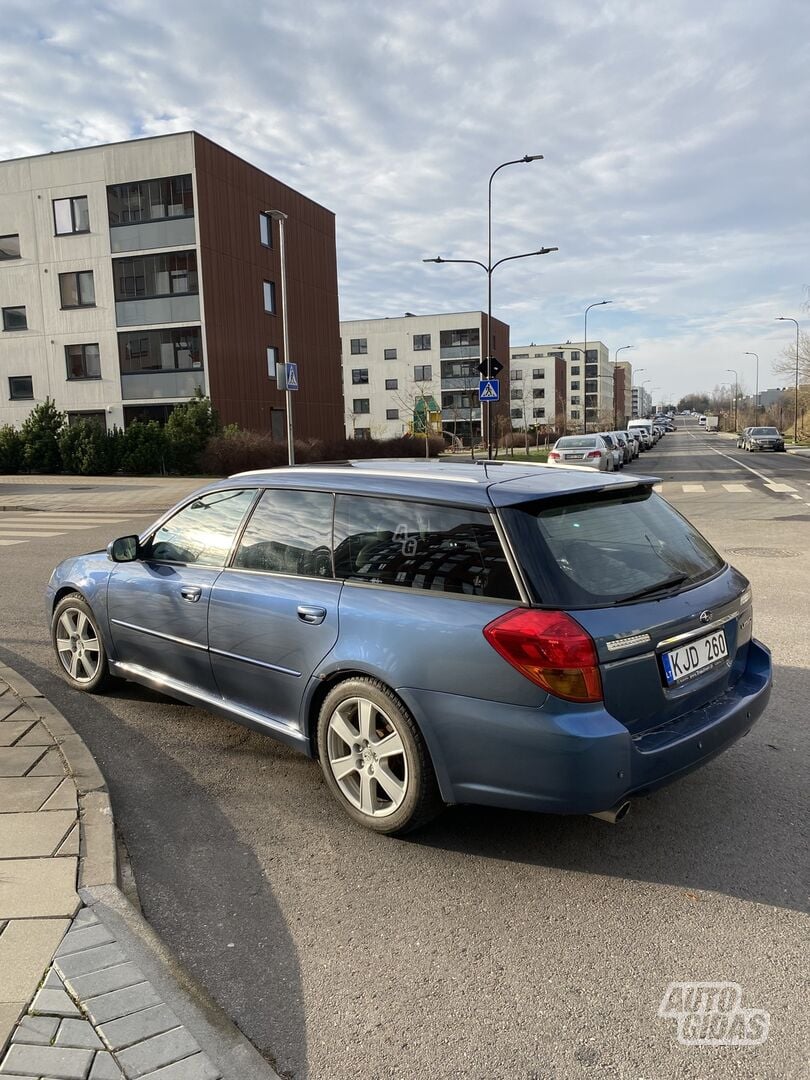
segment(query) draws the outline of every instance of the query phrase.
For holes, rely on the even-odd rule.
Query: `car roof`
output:
[[[409,459],[369,459],[318,464],[290,466],[239,473],[209,485],[201,491],[219,490],[256,484],[265,487],[290,487],[396,497],[408,497],[475,507],[504,506],[524,501],[613,488],[649,487],[657,481],[655,477],[635,476],[631,479],[611,475],[584,468],[479,460],[475,462],[450,459],[425,461]]]

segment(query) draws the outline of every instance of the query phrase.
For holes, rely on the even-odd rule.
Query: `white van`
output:
[[[648,419],[632,419],[628,422],[627,429],[631,433],[637,431],[641,434],[641,449],[646,450],[653,446],[656,440],[653,431],[652,421]]]

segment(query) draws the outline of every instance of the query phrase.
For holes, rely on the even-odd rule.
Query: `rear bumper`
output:
[[[770,651],[759,642],[751,641],[745,670],[733,689],[706,706],[659,729],[634,736],[601,706],[570,706],[551,698],[539,710],[404,688],[398,691],[412,711],[426,738],[445,802],[473,803],[560,814],[583,814],[608,809],[628,798],[649,792],[703,765],[747,733],[768,705],[772,679]]]

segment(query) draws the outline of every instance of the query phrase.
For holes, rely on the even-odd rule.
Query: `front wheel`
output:
[[[401,835],[423,825],[437,815],[443,805],[426,745],[413,719],[393,692],[379,681],[368,678],[353,678],[338,684],[327,696],[321,708],[318,725],[319,758],[327,785],[336,800],[353,820],[376,832],[388,835]]]
[[[89,693],[95,693],[107,687],[113,680],[109,672],[107,654],[99,628],[91,608],[80,594],[74,593],[63,598],[55,608],[51,625],[52,642],[58,659],[62,675],[72,687]]]

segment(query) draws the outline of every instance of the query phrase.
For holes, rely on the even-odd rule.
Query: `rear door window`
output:
[[[329,492],[288,489],[271,489],[264,491],[245,529],[232,565],[236,568],[308,577],[332,578],[331,532],[334,496]]]
[[[519,600],[519,594],[492,517],[481,511],[411,501],[337,494],[335,515],[335,570],[338,577],[351,581],[474,596]]]
[[[503,510],[504,519],[514,538],[517,557],[528,575],[536,602],[563,607],[589,607],[628,602],[696,584],[718,573],[726,564],[708,542],[662,498],[651,492],[621,496],[595,496],[590,499],[557,503],[537,502]]]

